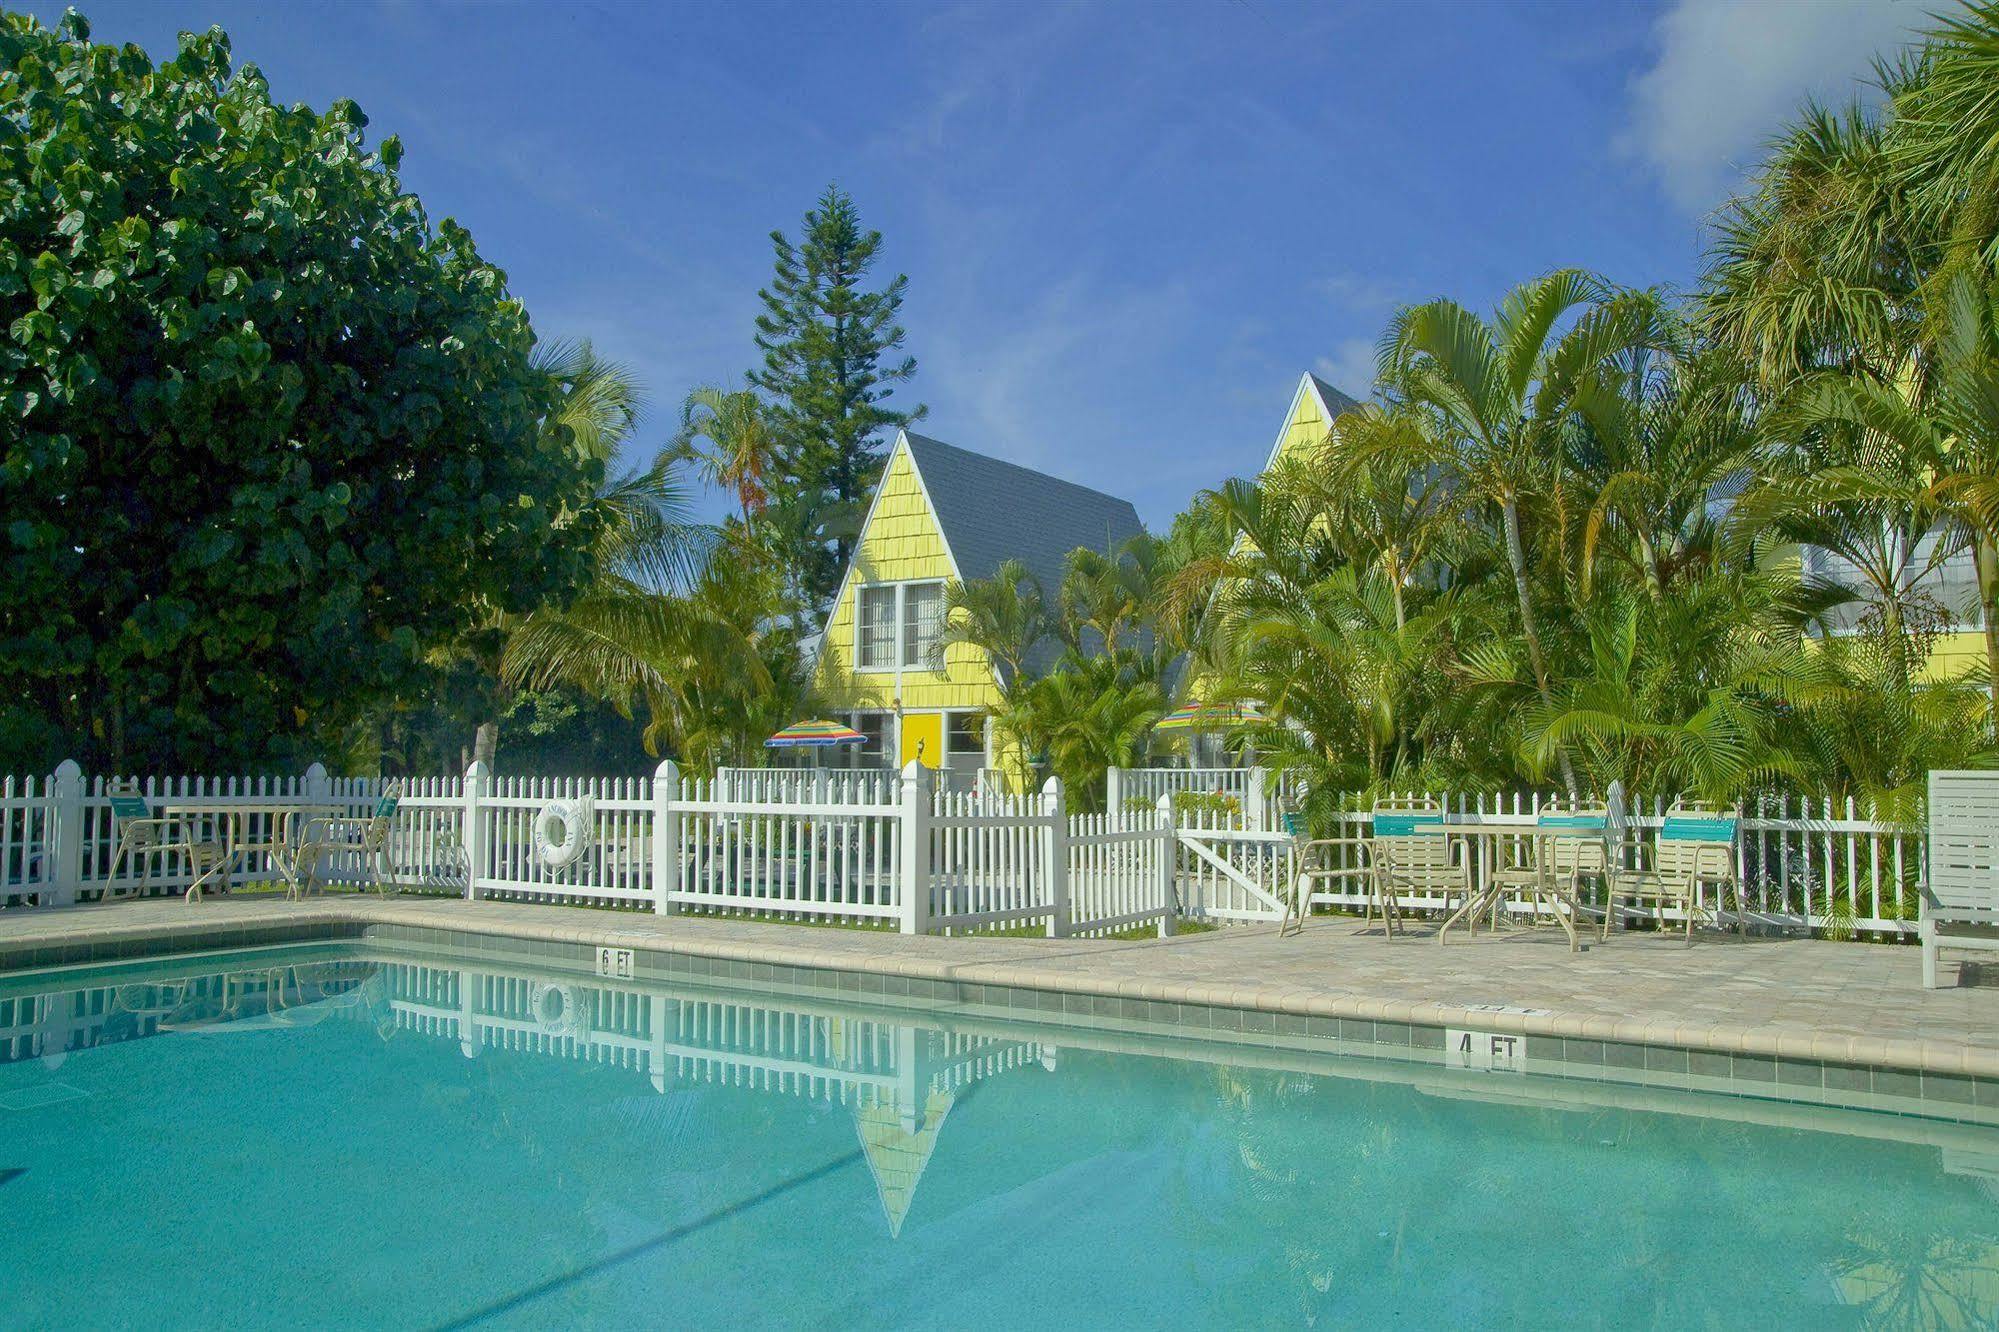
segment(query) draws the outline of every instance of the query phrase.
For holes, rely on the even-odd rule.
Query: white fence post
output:
[[[81,768],[74,760],[64,760],[55,770],[49,784],[47,812],[48,826],[44,833],[51,858],[49,904],[59,906],[74,905],[81,884],[84,841],[84,806],[85,784]]]
[[[1166,912],[1160,919],[1158,930],[1160,938],[1169,937],[1175,933],[1177,909],[1177,869],[1178,852],[1177,825],[1171,793],[1160,795],[1156,807],[1156,821],[1161,833],[1158,847],[1160,900]]]
[[[486,866],[484,829],[480,806],[489,789],[490,773],[483,761],[475,761],[466,771],[463,787],[463,823],[460,840],[467,861],[466,900],[475,902],[478,897],[478,881]]]
[[[671,914],[673,910],[672,893],[679,883],[681,839],[679,814],[675,804],[680,792],[680,772],[674,760],[666,759],[657,766],[653,778],[651,832],[651,880],[653,892],[653,908],[656,914]]]
[[[1069,874],[1069,832],[1063,785],[1059,776],[1050,776],[1042,791],[1043,812],[1047,820],[1044,874],[1051,912],[1047,929],[1048,937],[1065,937],[1071,932],[1071,908]]]
[[[313,762],[303,774],[301,788],[303,801],[306,805],[323,807],[331,805],[331,779],[323,763]]]
[[[918,760],[911,760],[902,771],[899,788],[901,852],[900,879],[900,927],[903,934],[923,934],[929,931],[931,908],[931,822],[933,810],[933,792],[928,770]]]
[[[1243,811],[1247,826],[1252,830],[1263,831],[1269,828],[1267,803],[1269,796],[1269,771],[1261,766],[1253,766],[1246,772],[1246,785],[1243,803]]]
[[[1109,813],[1112,827],[1123,826],[1126,821],[1124,807],[1124,772],[1119,766],[1112,766],[1106,769],[1106,809]]]

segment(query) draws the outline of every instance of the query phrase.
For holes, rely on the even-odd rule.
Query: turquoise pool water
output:
[[[10,1327],[752,1327],[837,1325],[1007,1328],[1500,1326],[1847,1327],[1991,1326],[1999,1310],[1999,1151],[1967,1129],[1942,1149],[1888,1116],[1834,1115],[1811,1130],[1746,1122],[1721,1098],[1687,1098],[1687,1114],[1600,1106],[1552,1079],[1488,1081],[1368,1060],[1295,1071],[1208,1046],[1179,1057],[1119,1052],[1119,1039],[652,982],[582,980],[500,963],[325,947],[0,983],[0,1322]]]

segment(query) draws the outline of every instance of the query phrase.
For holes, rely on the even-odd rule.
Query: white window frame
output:
[[[906,638],[909,592],[911,588],[937,588],[941,597],[948,580],[934,578],[888,583],[871,583],[857,586],[855,592],[855,608],[851,649],[855,674],[899,675],[907,671],[930,670],[927,662],[908,663],[909,645]],[[863,595],[871,590],[877,592],[893,588],[893,639],[890,653],[891,665],[871,666],[863,664],[862,637],[865,620],[862,608]],[[940,607],[940,633],[943,612]]]
[[[853,660],[856,671],[873,674],[888,674],[897,671],[900,660],[901,620],[903,599],[898,585],[872,584],[856,588],[853,643]],[[865,635],[868,622],[864,607],[870,593],[878,594],[885,591],[890,592],[891,601],[887,665],[868,665],[865,655]]]

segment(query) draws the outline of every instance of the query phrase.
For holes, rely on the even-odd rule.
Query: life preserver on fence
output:
[[[587,798],[567,801],[549,801],[536,815],[533,827],[535,853],[541,864],[551,870],[562,870],[575,863],[587,848],[593,825],[591,801]]]
[[[555,1037],[587,1037],[589,1025],[585,1009],[575,986],[566,983],[531,982],[529,989],[529,1018],[543,1035]]]

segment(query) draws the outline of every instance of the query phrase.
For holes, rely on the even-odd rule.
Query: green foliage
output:
[[[733,525],[724,532],[689,587],[664,592],[607,573],[570,607],[531,615],[515,629],[508,642],[501,677],[515,686],[542,689],[565,683],[607,701],[624,716],[645,715],[644,743],[649,754],[671,754],[695,770],[710,770],[718,764],[756,766],[764,761],[763,739],[800,716],[807,693],[807,671],[779,560],[750,530]]]
[[[225,34],[184,35],[177,57],[156,67],[137,49],[94,45],[74,14],[55,29],[0,15],[0,413],[0,531],[6,541],[0,603],[0,769],[31,770],[69,753],[96,770],[290,768],[370,710],[436,679],[431,656],[498,612],[524,612],[571,595],[586,576],[594,527],[583,509],[603,471],[562,432],[545,429],[560,388],[529,362],[534,338],[525,312],[459,225],[432,225],[396,175],[402,146],[392,137],[369,150],[360,109],[342,100],[323,113],[275,104],[255,67],[233,70]]]
[[[995,663],[1001,700],[990,721],[1008,747],[1062,778],[1071,807],[1090,812],[1100,807],[1106,768],[1142,764],[1155,745],[1153,730],[1166,711],[1170,681],[1200,640],[1207,600],[1188,591],[1226,547],[1221,522],[1198,516],[1178,525],[1165,541],[1142,534],[1105,553],[1079,547],[1068,556],[1061,584],[1052,597],[1022,565],[1008,561],[992,578],[948,587],[945,626],[938,652],[958,642],[976,647]]]
[[[901,347],[905,332],[896,322],[908,279],[900,274],[875,291],[864,287],[880,251],[881,233],[863,229],[851,197],[832,185],[804,217],[802,239],[795,245],[781,232],[771,233],[776,265],[771,284],[759,293],[765,309],[755,324],[764,362],[748,379],[772,398],[779,428],[772,522],[810,610],[823,614],[841,578],[881,467],[880,432],[922,418],[923,407],[905,413],[886,406],[896,387],[914,377],[916,360],[884,361]]]

